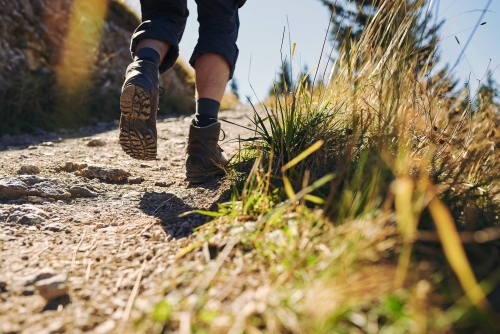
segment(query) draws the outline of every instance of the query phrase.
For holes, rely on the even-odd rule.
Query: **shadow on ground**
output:
[[[189,214],[185,216],[178,217],[184,213],[195,210],[217,210],[217,204],[228,200],[232,190],[228,189],[221,192],[217,192],[216,196],[207,199],[203,205],[194,205],[190,203],[190,199],[184,200],[171,193],[163,192],[146,192],[140,202],[139,207],[145,214],[159,218],[166,233],[175,238],[182,238],[191,235],[194,229],[212,220],[214,218],[195,213]],[[216,191],[221,187],[218,179],[204,185],[190,186],[193,188],[201,188],[211,191]]]

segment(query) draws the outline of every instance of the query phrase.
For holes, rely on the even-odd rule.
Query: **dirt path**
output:
[[[164,119],[158,124],[159,144],[158,160],[150,162],[137,161],[126,156],[119,147],[117,126],[104,124],[81,130],[91,134],[80,138],[78,133],[66,133],[66,139],[24,136],[14,137],[4,136],[0,155],[0,218],[0,333],[49,333],[94,331],[104,333],[118,329],[120,324],[133,317],[132,301],[156,295],[179,251],[189,243],[191,230],[207,221],[206,217],[195,215],[179,218],[178,214],[194,209],[209,209],[216,203],[229,199],[229,181],[221,179],[196,187],[190,187],[184,181],[184,150],[189,118]],[[248,135],[239,127],[223,124],[227,140],[222,147],[231,156],[237,152],[239,144],[228,140]],[[222,113],[221,117],[243,125],[250,125],[246,115],[251,115],[251,110],[243,108]]]

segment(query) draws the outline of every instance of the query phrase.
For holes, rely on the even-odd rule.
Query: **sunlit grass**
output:
[[[145,315],[138,329],[161,331],[190,327],[193,332],[237,333],[495,333],[500,328],[493,307],[485,297],[498,282],[498,265],[495,259],[492,230],[483,230],[497,225],[499,186],[497,176],[500,171],[492,145],[498,143],[499,136],[491,130],[499,120],[494,104],[468,102],[468,92],[455,93],[449,89],[452,79],[436,69],[436,50],[427,47],[421,24],[425,14],[425,1],[378,1],[381,8],[358,41],[351,40],[341,49],[328,83],[308,87],[302,77],[264,106],[256,106],[253,126],[254,136],[240,158],[236,157],[230,177],[236,180],[233,201],[220,205],[218,212],[204,212],[216,220],[199,229],[192,243],[182,251],[182,286],[163,288],[164,300],[158,303],[152,317]],[[199,272],[186,268],[184,263],[203,264]],[[169,316],[159,320],[156,314],[163,310]]]

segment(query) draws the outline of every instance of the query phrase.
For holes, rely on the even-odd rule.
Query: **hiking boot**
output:
[[[223,175],[224,171],[223,167],[227,166],[228,160],[218,144],[219,137],[221,129],[221,123],[217,122],[206,127],[197,127],[192,120],[187,141],[186,156],[186,181],[193,183],[202,183],[210,181],[217,175]]]
[[[120,106],[121,112],[119,141],[122,148],[127,154],[136,159],[147,160],[152,160],[156,158],[157,150],[157,142],[156,119],[159,95],[159,71],[157,65],[152,62],[141,60],[132,62],[127,69],[120,99]]]

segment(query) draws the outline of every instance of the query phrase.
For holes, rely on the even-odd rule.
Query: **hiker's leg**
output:
[[[162,73],[174,65],[179,55],[179,49],[178,45],[182,38],[189,13],[187,6],[187,0],[141,0],[142,23],[133,34],[130,49],[134,58],[138,50],[142,48],[150,48],[155,50],[160,56],[160,73]]]
[[[189,63],[196,69],[197,112],[189,130],[188,143],[186,150],[186,180],[195,183],[201,183],[211,180],[216,174],[223,173],[223,167],[229,162],[218,145],[219,136],[221,129],[221,123],[217,119],[220,103],[227,83],[232,77],[238,54],[236,43],[239,28],[238,7],[239,0],[196,0],[198,7],[199,39]]]
[[[196,61],[205,54],[216,54],[222,57],[226,61],[229,68],[229,73],[226,82],[232,78],[239,51],[236,45],[239,27],[238,4],[239,0],[196,0],[198,10],[199,32],[199,39],[189,63],[197,70]],[[219,70],[219,67],[213,70]]]
[[[134,60],[127,69],[120,99],[120,108],[121,112],[119,141],[124,151],[133,158],[145,160],[155,159],[157,151],[157,142],[156,119],[158,107],[159,91],[159,73],[163,72],[172,67],[178,56],[178,44],[182,37],[188,13],[186,0],[141,0],[142,23],[136,30],[132,38],[131,49]]]
[[[199,39],[190,61],[191,65],[195,68],[196,76],[197,110],[195,121],[198,126],[207,126],[216,122],[221,100],[223,96],[227,82],[231,79],[238,55],[238,50],[236,43],[239,28],[238,5],[238,0],[196,0],[198,7]]]
[[[197,98],[208,98],[220,102],[223,96],[231,71],[231,69],[228,63],[224,57],[218,54],[212,53],[205,53],[198,58],[195,64],[196,86],[196,90]]]

